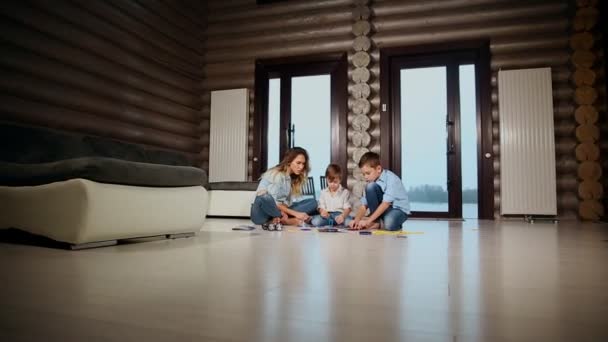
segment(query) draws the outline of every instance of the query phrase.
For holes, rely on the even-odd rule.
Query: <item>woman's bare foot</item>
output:
[[[379,222],[375,222],[373,223],[366,228],[366,229],[371,230],[379,230],[381,227]]]
[[[300,220],[294,217],[284,219],[284,218],[281,219],[281,223],[285,225],[295,226],[299,225]]]

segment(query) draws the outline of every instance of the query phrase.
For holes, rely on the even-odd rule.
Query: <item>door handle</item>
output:
[[[287,148],[293,148],[295,145],[295,125],[291,124],[286,130],[287,134],[286,133],[287,144]]]

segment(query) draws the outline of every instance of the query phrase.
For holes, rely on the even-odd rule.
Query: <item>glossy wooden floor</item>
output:
[[[398,341],[608,341],[608,230],[606,225],[562,222],[558,225],[517,222],[483,222],[407,221],[407,231],[421,232],[405,239],[392,236],[361,236],[349,233],[275,232],[232,232],[230,227],[247,221],[209,219],[201,233],[193,239],[160,240],[73,252],[64,250],[0,243],[1,282],[0,341]]]

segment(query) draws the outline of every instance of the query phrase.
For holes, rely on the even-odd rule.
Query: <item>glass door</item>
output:
[[[285,77],[283,83],[289,89],[288,108],[281,107],[281,79],[275,78],[269,80],[269,113],[267,147],[268,154],[267,163],[267,169],[279,163],[282,156],[288,148],[296,146],[305,148],[309,154],[311,169],[309,177],[313,177],[317,195],[320,191],[319,176],[324,175],[325,168],[331,161],[331,74],[322,74],[309,76]]]
[[[406,59],[397,60],[395,64],[393,89],[395,106],[394,111],[399,123],[398,132],[399,143],[396,150],[399,163],[396,168],[401,176],[409,196],[413,215],[420,217],[478,218],[477,191],[478,177],[477,160],[478,156],[476,91],[475,82],[475,67],[471,64],[465,64],[455,59],[443,56],[436,60]]]
[[[347,122],[347,101],[348,97],[347,64],[346,54],[338,56],[332,56],[325,60],[319,61],[317,56],[307,63],[300,58],[295,58],[293,64],[284,59],[260,61],[256,62],[256,84],[254,128],[253,158],[252,178],[257,179],[265,170],[278,164],[285,153],[289,148],[296,146],[306,149],[309,153],[311,170],[308,177],[313,177],[317,195],[320,191],[319,176],[323,175],[328,164],[336,163],[346,170]]]
[[[309,153],[311,169],[308,177],[313,177],[316,193],[320,194],[320,187],[319,176],[324,175],[326,166],[330,163],[331,159],[331,78],[329,74],[294,77],[291,80],[291,108],[289,120],[291,124],[290,130],[291,134],[290,142],[292,147],[297,146],[304,147]]]
[[[446,215],[449,211],[449,202],[448,193],[450,189],[449,184],[453,176],[448,178],[448,154],[453,152],[454,148],[450,134],[450,128],[448,116],[447,91],[447,66],[435,66],[433,67],[409,68],[400,69],[401,155],[401,175],[410,199],[411,210],[415,212],[425,212],[440,213]]]
[[[450,44],[381,49],[380,67],[388,72],[381,73],[381,109],[384,115],[381,124],[381,155],[382,163],[401,177],[410,197],[412,217],[453,218],[471,218],[492,219],[494,212],[494,191],[493,152],[490,81],[489,48],[487,42],[454,43]]]

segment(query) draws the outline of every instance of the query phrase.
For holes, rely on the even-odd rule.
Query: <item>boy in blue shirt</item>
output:
[[[406,221],[410,211],[409,200],[404,186],[400,178],[392,172],[381,167],[379,154],[372,152],[367,152],[360,158],[359,166],[367,183],[364,196],[361,199],[361,206],[356,214],[355,219],[350,222],[349,227],[352,229],[374,229],[401,230],[402,224]],[[369,207],[370,211],[370,217],[364,217]]]

